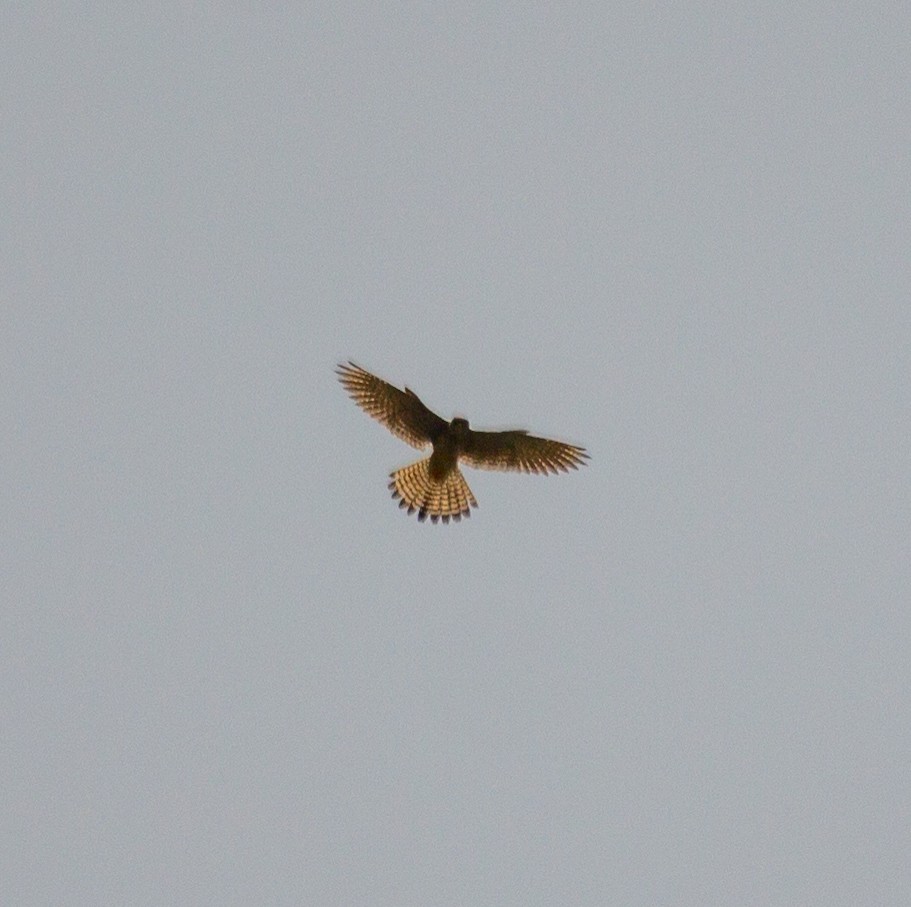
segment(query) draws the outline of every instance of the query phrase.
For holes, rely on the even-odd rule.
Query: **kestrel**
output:
[[[548,474],[576,468],[588,459],[585,449],[562,442],[531,436],[525,430],[475,431],[464,418],[455,418],[448,422],[428,409],[413,391],[407,388],[402,391],[350,362],[338,366],[337,374],[341,383],[355,402],[367,413],[387,427],[391,432],[419,450],[431,445],[433,449],[431,456],[391,473],[392,497],[410,514],[416,511],[421,522],[430,516],[432,522],[455,520],[470,516],[470,507],[477,507],[477,502],[459,468],[460,461],[477,468]]]

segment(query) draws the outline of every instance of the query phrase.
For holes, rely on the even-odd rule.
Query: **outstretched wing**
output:
[[[575,469],[589,458],[584,448],[557,441],[532,436],[522,430],[491,432],[470,430],[460,449],[460,460],[477,468],[493,470],[507,470],[545,474]]]
[[[417,396],[406,388],[404,392],[350,362],[337,366],[337,373],[340,381],[354,401],[367,413],[387,427],[396,436],[417,448],[424,448],[447,427],[448,423],[425,406]]]

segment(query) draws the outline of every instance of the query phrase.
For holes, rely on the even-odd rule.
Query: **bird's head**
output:
[[[457,437],[465,437],[469,432],[469,424],[467,420],[460,417],[456,417],[451,420],[450,424],[453,434]]]

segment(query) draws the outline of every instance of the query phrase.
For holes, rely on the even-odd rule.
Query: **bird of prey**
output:
[[[412,390],[400,390],[349,361],[336,367],[339,380],[351,397],[364,411],[387,427],[393,434],[420,450],[432,445],[432,455],[390,474],[392,497],[410,514],[416,511],[421,522],[429,515],[433,524],[441,519],[444,523],[470,516],[470,507],[477,507],[477,502],[459,468],[460,461],[477,468],[496,470],[509,470],[544,474],[575,469],[589,458],[584,448],[557,441],[531,436],[525,430],[491,431],[473,431],[465,418],[455,418],[448,422],[428,409]]]

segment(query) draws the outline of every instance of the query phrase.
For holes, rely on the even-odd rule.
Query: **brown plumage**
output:
[[[350,362],[338,366],[337,373],[340,381],[354,401],[366,412],[386,426],[393,434],[417,448],[434,447],[431,456],[391,473],[390,486],[394,498],[400,498],[400,506],[424,520],[429,515],[432,522],[455,520],[470,516],[470,507],[477,507],[477,503],[458,466],[460,460],[476,468],[517,471],[546,474],[575,469],[589,458],[584,448],[557,441],[532,436],[522,429],[496,432],[471,430],[466,419],[455,418],[449,423],[434,413],[407,387],[402,391]]]

